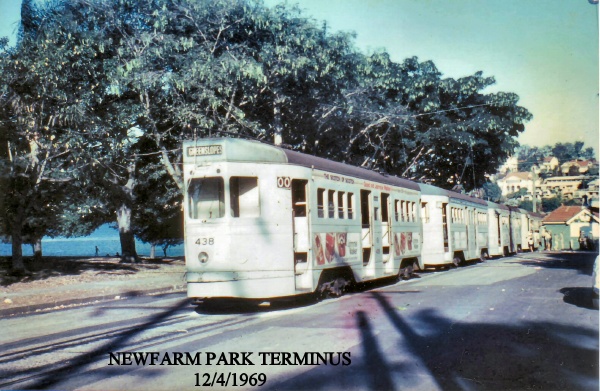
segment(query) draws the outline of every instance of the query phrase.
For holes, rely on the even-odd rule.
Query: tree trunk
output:
[[[13,224],[11,236],[12,238],[12,266],[13,272],[19,273],[23,273],[26,271],[23,259],[22,251],[22,247],[23,241],[21,230],[21,225]]]
[[[36,238],[32,246],[33,248],[34,259],[37,260],[41,260],[42,258],[42,239],[40,238],[37,239]]]
[[[135,168],[135,161],[131,161],[127,167],[128,179],[126,184],[121,187],[122,194],[121,197],[121,205],[117,209],[117,221],[119,232],[121,247],[121,262],[138,262],[139,260],[136,250],[135,243],[135,237],[131,227],[132,217],[132,206],[134,202],[134,189],[137,183]]]
[[[17,274],[25,273],[26,269],[24,264],[22,251],[23,237],[22,231],[23,227],[23,219],[24,210],[22,204],[18,205],[12,223],[11,231],[12,245],[12,267],[13,271]]]
[[[150,259],[155,259],[156,244],[154,243],[151,244],[150,255]]]
[[[131,222],[132,210],[127,204],[122,204],[117,210],[117,219],[121,248],[121,260],[124,262],[138,262],[138,257],[135,246],[135,239],[134,234],[131,229]]]

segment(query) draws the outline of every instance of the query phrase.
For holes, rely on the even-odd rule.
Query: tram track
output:
[[[59,374],[71,368],[74,362],[78,362],[79,370],[91,371],[105,367],[105,361],[108,353],[116,350],[143,351],[157,346],[183,343],[187,340],[197,341],[241,327],[248,326],[270,318],[263,317],[261,313],[245,315],[241,318],[237,315],[203,324],[197,324],[198,318],[190,314],[182,315],[153,323],[152,327],[138,332],[143,338],[137,341],[127,341],[127,334],[148,324],[148,318],[127,325],[109,329],[101,332],[82,335],[75,335],[69,338],[58,342],[54,341],[34,346],[25,346],[21,345],[21,349],[0,353],[0,366],[20,361],[28,368],[12,373],[0,373],[0,389],[13,388],[31,388],[32,383],[36,389],[44,386],[46,379],[53,379]],[[59,356],[59,353],[74,355],[72,359],[44,363],[40,365],[39,361],[44,361],[46,355]],[[101,342],[106,342],[101,346],[89,351],[82,347],[82,353],[72,353],[67,350]],[[177,330],[168,330],[159,335],[142,336],[145,331],[159,330],[166,327],[177,327]],[[113,341],[124,338],[124,343],[120,344]],[[28,365],[27,362],[37,362],[37,365]],[[138,366],[133,366],[130,370],[135,370]]]
[[[194,327],[187,329],[187,333],[168,336],[158,336],[147,339],[142,342],[126,346],[128,351],[142,351],[146,349],[164,344],[182,341],[186,339],[193,338],[197,340],[199,336],[195,332],[201,331],[206,334],[200,335],[201,339],[214,335],[213,331],[223,332],[232,327],[240,326],[258,318],[258,316],[244,319],[233,319]],[[59,363],[53,363],[38,367],[28,369],[19,373],[18,378],[14,378],[8,381],[0,381],[0,389],[20,384],[24,384],[41,379],[61,370],[65,367],[65,362]],[[56,352],[56,349],[65,349],[65,346],[60,347],[50,344],[33,352],[26,353],[21,351],[19,355],[4,355],[3,359],[9,361],[21,359],[30,359],[36,356],[51,352]],[[97,366],[99,360],[106,358],[101,356],[105,355],[109,351],[98,351],[96,355],[98,359],[88,365]],[[96,336],[97,342],[103,339],[109,339],[105,335],[111,332]],[[81,341],[77,344],[74,343],[70,346],[75,346],[90,343],[90,339]],[[138,368],[134,366],[132,370]]]

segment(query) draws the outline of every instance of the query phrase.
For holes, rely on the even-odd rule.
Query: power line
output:
[[[486,103],[484,104],[472,105],[449,109],[442,110],[426,113],[406,115],[394,114],[379,112],[363,110],[352,110],[354,111],[367,114],[371,114],[382,115],[387,117],[400,118],[415,118],[419,117],[432,115],[447,112],[456,111],[479,107],[489,106],[493,105],[490,103]],[[333,105],[324,105],[324,106],[333,108],[338,107]]]

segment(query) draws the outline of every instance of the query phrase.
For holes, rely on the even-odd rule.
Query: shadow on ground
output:
[[[404,312],[392,304],[386,292],[366,292],[362,308],[355,308],[349,315],[342,311],[329,313],[330,328],[345,323],[347,327],[357,330],[361,342],[351,350],[351,365],[323,365],[299,368],[295,377],[270,381],[263,389],[324,390],[352,389],[357,390],[432,389],[455,390],[522,390],[526,389],[559,390],[598,390],[598,330],[547,322],[517,322],[510,325],[484,322],[475,323],[457,321],[446,317],[432,309]],[[73,353],[69,360],[56,366],[44,366],[28,369],[26,374],[35,380],[28,388],[41,389],[78,388],[111,376],[160,376],[160,371],[136,372],[137,366],[88,368],[91,363],[106,362],[109,352],[128,351],[132,343],[142,331],[154,328],[173,317],[183,314],[189,302],[182,300],[172,307],[150,316],[144,323],[135,327],[125,327],[114,333],[109,340],[86,353]],[[386,321],[376,321],[369,315],[375,311],[383,313]],[[204,342],[200,338],[196,345],[185,345],[193,351],[200,350]],[[314,344],[314,351],[326,351],[327,347]],[[261,347],[256,345],[256,351],[261,351]],[[339,329],[344,333],[349,330]]]
[[[592,309],[596,309],[593,303],[594,296],[592,286],[588,287],[567,287],[560,289],[560,293],[564,294],[563,301],[568,304],[574,305],[581,308]]]
[[[183,262],[183,257],[177,258],[151,259],[143,259],[142,262],[133,264],[129,263],[121,263],[119,258],[113,257],[44,257],[41,259],[36,259],[32,257],[24,257],[24,261],[27,272],[18,274],[13,273],[11,265],[11,257],[0,257],[0,286],[8,286],[14,283],[48,279],[53,277],[69,275],[80,275],[86,272],[93,272],[97,274],[118,274],[123,275],[130,274],[134,274],[140,271],[157,269],[164,265],[166,265]]]
[[[516,263],[528,266],[539,267],[553,269],[566,269],[577,270],[579,274],[592,275],[593,265],[595,259],[598,253],[590,252],[544,252],[540,253],[529,254],[527,257],[518,256],[516,257],[508,263]]]
[[[445,317],[433,310],[422,310],[410,313],[402,312],[391,304],[385,293],[371,291],[370,296],[376,307],[384,312],[392,327],[388,328],[375,323],[369,318],[368,311],[354,311],[354,320],[361,337],[361,344],[352,350],[352,365],[335,367],[320,366],[289,380],[270,384],[270,389],[319,390],[346,389],[375,390],[425,389],[460,390],[523,390],[527,389],[558,390],[598,390],[598,333],[594,330],[545,322],[523,322],[512,325],[489,323],[462,323]]]

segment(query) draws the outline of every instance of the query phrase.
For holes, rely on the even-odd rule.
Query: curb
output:
[[[80,298],[57,301],[50,303],[37,304],[11,308],[5,309],[0,309],[0,317],[18,316],[39,314],[55,310],[60,310],[79,306],[92,305],[105,302],[123,300],[136,297],[172,293],[182,293],[186,291],[186,285],[182,284],[169,287],[152,289],[148,290],[133,290],[122,293],[116,293]]]

